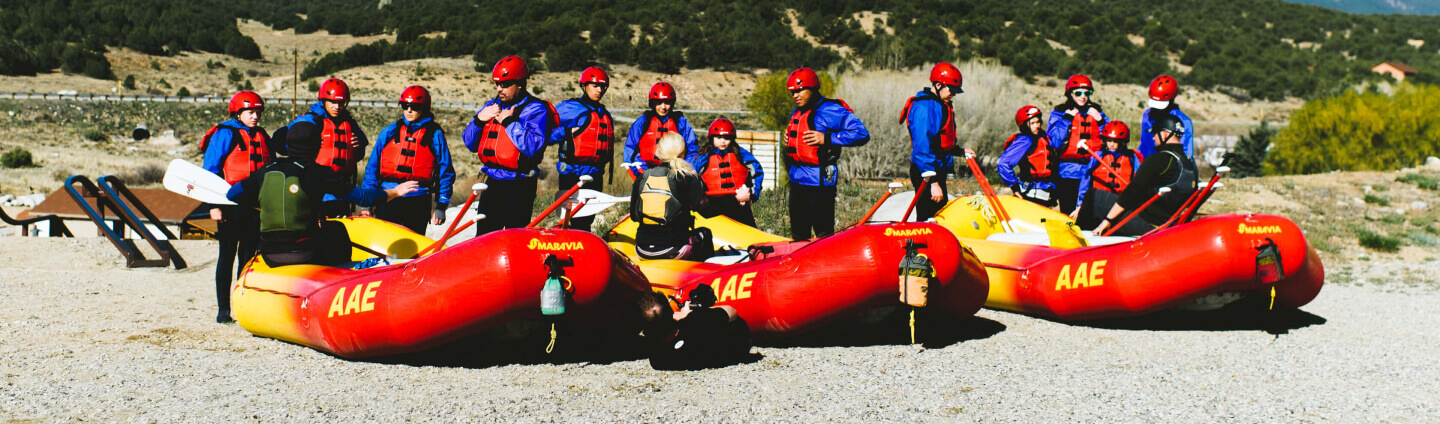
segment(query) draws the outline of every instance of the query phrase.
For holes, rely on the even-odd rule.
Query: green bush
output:
[[[191,92],[186,87],[182,87],[177,91],[176,95],[180,97],[189,97],[191,96]]]
[[[122,87],[129,90],[133,90],[136,89],[136,81],[134,75],[128,75],[122,83]]]
[[[1440,114],[1431,112],[1440,108],[1440,86],[1401,84],[1392,96],[1376,93],[1359,94],[1348,90],[1336,97],[1309,102],[1291,116],[1290,124],[1278,134],[1265,163],[1265,174],[1303,174],[1335,171],[1388,170],[1414,166],[1428,156],[1440,155]]]
[[[756,114],[764,126],[771,130],[780,130],[785,127],[791,114],[795,108],[794,100],[787,88],[786,79],[791,71],[787,69],[775,71],[758,79],[753,92],[746,100],[746,108]],[[821,85],[820,92],[827,97],[833,97],[836,86],[834,79],[827,72],[817,72],[820,78]]]
[[[108,139],[102,131],[94,129],[89,129],[84,131],[83,135],[85,139],[94,142],[100,142],[104,141]]]
[[[0,164],[7,168],[16,168],[29,167],[34,165],[31,153],[27,150],[22,148],[17,148],[0,155]]]
[[[1359,244],[1363,247],[1382,252],[1393,253],[1398,252],[1402,243],[1401,239],[1368,231],[1362,230],[1358,233]]]
[[[1263,167],[1272,139],[1277,133],[1275,129],[1269,126],[1268,122],[1262,121],[1259,127],[1252,129],[1247,136],[1242,136],[1235,146],[1234,155],[1228,165],[1231,169],[1233,177],[1255,177],[1263,175]]]
[[[1388,199],[1371,193],[1366,193],[1364,197],[1365,203],[1370,204],[1375,204],[1381,206],[1389,206],[1390,203]]]
[[[1440,178],[1435,177],[1418,173],[1409,173],[1397,178],[1396,181],[1399,182],[1413,184],[1420,188],[1430,190],[1435,190],[1440,189]]]

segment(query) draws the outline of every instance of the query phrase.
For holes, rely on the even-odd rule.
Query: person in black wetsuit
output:
[[[1127,236],[1137,236],[1142,235],[1170,219],[1196,190],[1198,183],[1198,172],[1194,160],[1185,154],[1181,136],[1189,131],[1179,118],[1168,114],[1156,120],[1152,128],[1159,143],[1155,154],[1145,157],[1130,183],[1120,195],[1116,203],[1105,216],[1104,220],[1095,228],[1094,233],[1099,234],[1123,220],[1152,197],[1162,187],[1169,187],[1171,191],[1163,195],[1116,231],[1114,235]]]
[[[725,305],[709,306],[715,299],[714,291],[708,285],[700,284],[689,293],[690,298],[678,312],[671,310],[668,299],[662,294],[653,291],[649,296],[642,296],[640,304],[645,321],[644,334],[647,343],[649,360],[653,368],[659,370],[691,370],[729,366],[743,361],[750,355],[751,343],[748,325],[737,314],[734,308]]]
[[[703,183],[690,163],[684,159],[685,145],[682,137],[673,132],[661,137],[657,143],[655,157],[662,162],[648,169],[637,178],[633,186],[630,207],[630,218],[638,224],[635,240],[636,252],[643,259],[671,259],[704,260],[713,254],[713,245],[707,228],[694,229],[692,210],[710,218],[717,213],[712,210]]]
[[[289,157],[266,165],[231,187],[226,196],[243,207],[259,207],[260,255],[270,267],[298,264],[327,265],[348,259],[350,250],[347,237],[339,236],[321,225],[324,195],[328,195],[368,207],[379,199],[400,197],[419,189],[416,181],[404,182],[389,190],[375,188],[351,187],[347,176],[328,167],[314,164],[314,157],[320,149],[320,134],[317,125],[307,122],[296,122],[286,133]]]

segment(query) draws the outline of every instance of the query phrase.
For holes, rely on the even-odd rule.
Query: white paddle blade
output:
[[[231,186],[223,178],[200,167],[182,159],[174,159],[169,165],[162,182],[165,189],[199,201],[212,204],[234,205],[236,204],[225,197]]]
[[[625,203],[630,201],[630,197],[618,196],[612,196],[599,191],[587,189],[581,189],[572,196],[571,201],[578,202],[585,202],[585,205],[575,212],[572,218],[592,216],[605,210],[618,203]]]
[[[907,191],[893,194],[879,207],[871,218],[871,222],[899,222],[915,195],[915,191]],[[912,221],[916,218],[913,212],[910,217]]]

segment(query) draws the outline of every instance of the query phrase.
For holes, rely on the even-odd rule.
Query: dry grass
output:
[[[841,164],[843,175],[867,178],[902,178],[908,175],[908,164],[911,141],[907,129],[898,119],[906,99],[928,85],[929,67],[905,71],[868,71],[842,76],[836,97],[846,100],[870,131],[872,139],[865,147],[847,150]],[[997,156],[1005,138],[1015,129],[1011,118],[1015,110],[1024,105],[1029,96],[1024,83],[1006,68],[994,63],[973,61],[959,65],[966,82],[964,92],[953,99],[957,116],[957,136],[961,145],[974,149],[981,157]]]

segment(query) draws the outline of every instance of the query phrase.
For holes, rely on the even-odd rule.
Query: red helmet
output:
[[[711,137],[728,137],[733,138],[736,134],[736,130],[733,122],[726,118],[722,117],[713,121],[708,128],[708,135]]]
[[[1017,126],[1023,132],[1028,131],[1027,123],[1030,119],[1041,116],[1041,111],[1038,107],[1031,105],[1027,105],[1017,110],[1015,117],[1015,122]]]
[[[653,85],[649,92],[648,97],[651,100],[665,100],[673,102],[676,100],[676,94],[675,90],[671,84],[662,81]]]
[[[1178,83],[1173,77],[1166,75],[1161,75],[1153,80],[1149,87],[1148,94],[1150,99],[1158,101],[1169,101],[1174,100],[1178,92]]]
[[[1104,125],[1101,130],[1101,137],[1105,139],[1111,139],[1116,140],[1122,143],[1130,141],[1130,132],[1127,124],[1120,121],[1111,121]]]
[[[583,85],[589,83],[604,85],[609,85],[608,81],[609,77],[607,72],[601,68],[597,67],[588,67],[582,71],[579,77],[579,84]]]
[[[497,82],[519,80],[523,80],[529,77],[530,72],[526,63],[523,59],[517,56],[508,56],[499,60],[495,65],[492,74],[492,81]]]
[[[262,98],[256,93],[252,91],[243,91],[236,93],[229,101],[228,108],[229,114],[236,114],[245,109],[259,109],[263,110],[265,106]]]
[[[348,103],[349,97],[349,89],[347,84],[338,78],[330,78],[323,82],[320,87],[318,95],[318,99],[323,100],[331,100],[343,104]]]
[[[820,81],[815,71],[809,68],[802,68],[793,71],[786,79],[787,85],[787,90],[792,91],[809,88],[818,90],[820,87]]]
[[[431,107],[431,97],[429,91],[424,87],[417,85],[406,87],[401,93],[399,102],[404,103],[420,104],[427,108]]]
[[[929,80],[933,83],[939,83],[950,86],[959,87],[963,86],[963,76],[957,67],[952,64],[946,62],[942,62],[935,65],[930,74]]]
[[[1065,92],[1068,93],[1073,90],[1080,88],[1088,88],[1093,90],[1093,83],[1087,76],[1078,74],[1067,79],[1065,85]]]

